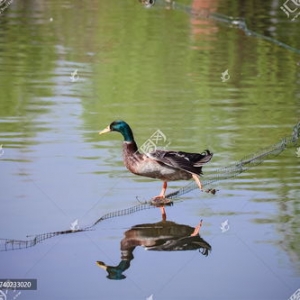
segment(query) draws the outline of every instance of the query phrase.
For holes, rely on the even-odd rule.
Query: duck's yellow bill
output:
[[[96,264],[101,268],[105,270],[107,269],[107,267],[104,263],[100,261],[96,261]]]
[[[100,135],[106,133],[110,132],[111,130],[110,131],[110,126],[107,126],[106,128],[99,132]]]

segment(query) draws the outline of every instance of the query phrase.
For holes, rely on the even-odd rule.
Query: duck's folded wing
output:
[[[158,161],[166,165],[177,169],[181,169],[186,171],[192,173],[200,175],[201,171],[203,165],[210,161],[213,155],[210,151],[207,150],[201,154],[197,153],[190,153],[178,151],[173,151],[155,150],[157,151],[145,154],[150,158],[154,160]]]

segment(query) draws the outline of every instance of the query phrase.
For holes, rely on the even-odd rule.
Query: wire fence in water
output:
[[[277,143],[245,157],[239,161],[232,164],[226,167],[221,168],[214,171],[212,175],[207,176],[202,185],[205,187],[210,186],[210,185],[219,181],[224,180],[235,177],[251,168],[260,164],[267,159],[270,159],[277,156],[283,152],[286,148],[291,147],[296,147],[297,145],[300,133],[300,122],[294,126],[291,136],[283,138],[280,142]],[[181,196],[193,190],[198,188],[195,182],[191,182],[191,183],[184,187],[166,196],[168,198],[172,198],[176,197]]]

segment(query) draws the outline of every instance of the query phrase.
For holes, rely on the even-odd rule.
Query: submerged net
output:
[[[63,234],[67,234],[77,232],[85,231],[85,229],[80,229],[76,230],[69,230],[54,232],[45,233],[36,235],[32,238],[27,240],[4,239],[0,239],[0,251],[5,251],[21,249],[32,247],[41,242],[52,237]],[[30,237],[32,236],[28,236],[26,237]]]
[[[213,174],[208,176],[202,183],[203,187],[207,187],[214,183],[234,177],[246,171],[252,167],[260,164],[267,159],[270,159],[277,156],[289,147],[297,147],[300,134],[300,121],[294,127],[291,136],[283,138],[281,141],[269,147],[247,156],[241,160],[226,167],[215,170]],[[128,215],[143,210],[153,208],[152,199],[143,203],[127,208],[111,212],[103,215],[95,222],[91,225],[78,229],[72,230],[72,229],[35,235],[34,237],[26,240],[0,239],[0,251],[7,251],[27,248],[32,247],[41,242],[52,237],[60,235],[86,231],[90,230],[99,223],[107,219]],[[194,181],[184,187],[170,194],[166,195],[166,198],[171,199],[175,199],[199,187],[197,185]]]

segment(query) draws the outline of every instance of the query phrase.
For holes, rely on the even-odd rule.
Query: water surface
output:
[[[121,154],[121,136],[117,134],[99,136],[97,132],[116,119],[124,119],[132,126],[138,144],[142,145],[158,129],[166,136],[169,149],[198,152],[208,148],[215,154],[212,162],[204,168],[205,175],[289,136],[300,115],[300,62],[299,17],[293,21],[280,9],[281,3],[274,1],[262,3],[237,1],[185,1],[171,5],[157,1],[156,5],[147,9],[137,1],[28,1],[15,0],[0,14],[0,142],[2,149],[0,160],[0,238],[25,240],[27,235],[66,230],[77,220],[79,227],[91,224],[106,213],[136,205],[138,199],[147,200],[160,192],[161,182],[131,175],[123,166]],[[196,251],[145,251],[140,245],[134,249],[130,267],[124,272],[125,280],[106,279],[107,273],[96,265],[97,260],[116,267],[121,260],[121,242],[126,231],[137,224],[155,224],[161,220],[159,209],[150,209],[99,223],[92,231],[54,237],[27,249],[0,253],[0,278],[37,278],[38,291],[21,291],[18,299],[148,299],[151,295],[155,299],[287,299],[300,287],[299,208],[299,159],[294,148],[289,148],[281,154],[237,177],[214,185],[219,191],[213,195],[194,190],[167,209],[167,220],[194,228],[203,219],[200,235],[213,249],[207,257]],[[216,13],[231,17],[243,17],[253,34],[229,23],[228,19],[205,18],[206,14]],[[169,192],[182,187],[186,182],[169,183]],[[9,290],[6,299],[13,299],[17,294]],[[227,229],[222,231],[222,224],[228,224]]]

